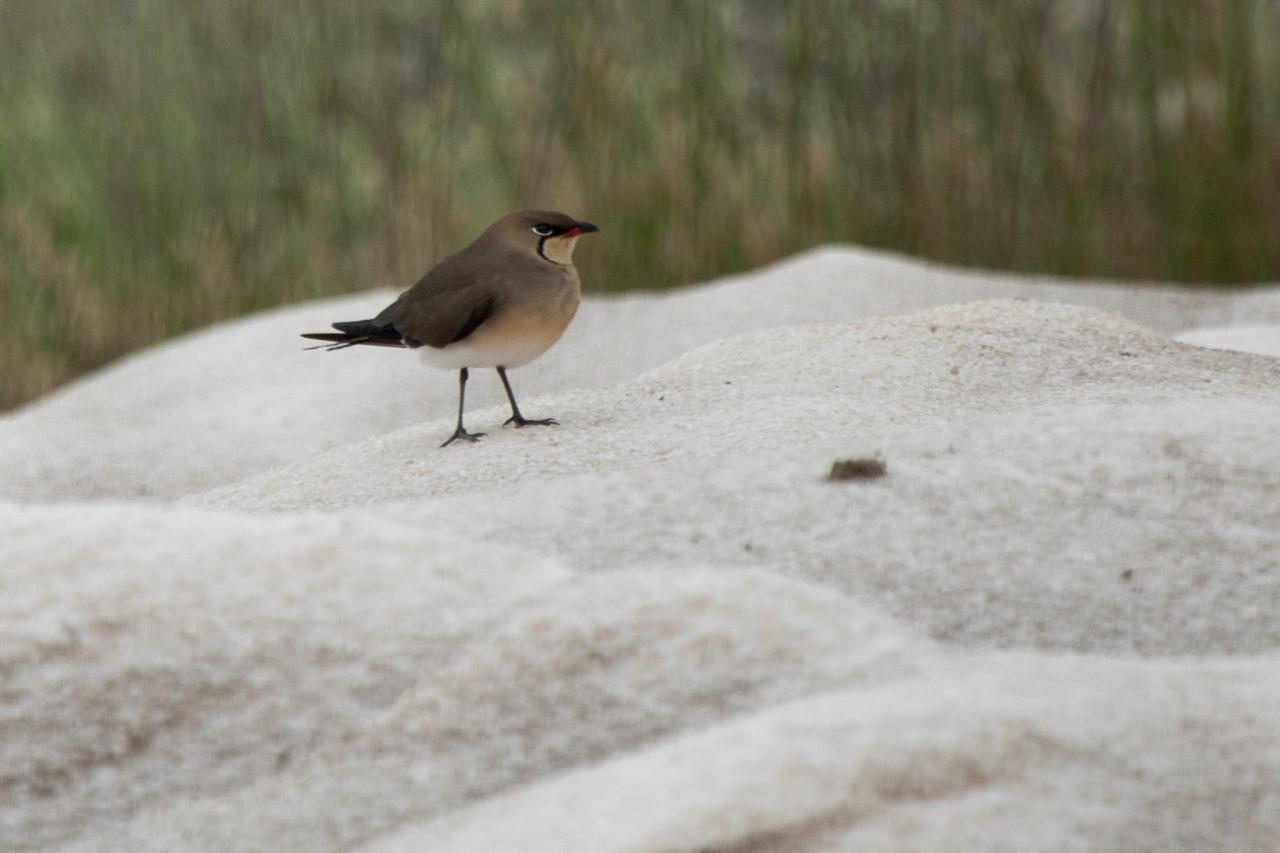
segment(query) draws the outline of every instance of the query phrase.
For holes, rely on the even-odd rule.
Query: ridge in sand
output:
[[[296,351],[291,332],[386,299],[381,292],[259,315],[142,353],[0,423],[0,849],[8,851],[732,851],[1273,851],[1280,834],[1280,524],[1280,359],[1264,354],[1280,291],[1215,294],[962,273],[866,252],[827,249],[751,275],[675,293],[590,300],[563,346],[528,372],[528,411],[555,411],[563,426],[541,432],[492,429],[506,417],[496,380],[467,420],[492,434],[476,447],[436,449],[452,426],[453,382],[389,351],[361,359]],[[881,459],[883,477],[831,481],[833,461]]]

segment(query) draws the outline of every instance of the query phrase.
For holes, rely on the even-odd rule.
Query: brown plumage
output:
[[[463,402],[469,367],[496,367],[514,413],[507,422],[518,426],[554,424],[554,420],[527,420],[520,413],[505,372],[535,359],[558,340],[577,310],[581,289],[571,253],[579,236],[597,231],[596,226],[553,211],[528,210],[512,213],[495,222],[469,246],[439,263],[372,320],[333,323],[337,333],[309,333],[302,336],[326,342],[331,350],[363,345],[408,347],[417,350],[429,365],[460,370],[458,427],[445,445],[457,439],[473,441],[484,433],[467,434],[462,425]]]

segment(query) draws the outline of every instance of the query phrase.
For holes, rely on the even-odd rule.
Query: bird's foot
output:
[[[527,419],[521,416],[515,415],[505,421],[503,426],[514,424],[518,429],[527,426],[559,426],[558,421],[552,418],[542,419]]]
[[[440,446],[442,448],[447,446],[456,440],[461,440],[472,443],[477,441],[487,434],[482,432],[476,433],[470,433],[459,427],[451,437]]]

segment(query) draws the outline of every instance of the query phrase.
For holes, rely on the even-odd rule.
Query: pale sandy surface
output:
[[[330,321],[372,316],[395,296],[384,290],[273,311],[201,331],[126,359],[0,421],[0,497],[28,501],[116,498],[166,500],[239,480],[255,473],[400,427],[452,416],[456,403],[456,379],[443,372],[424,371],[416,358],[402,351],[376,348],[332,353],[302,351],[301,331],[327,330]],[[1044,280],[939,267],[904,258],[849,248],[824,248],[807,253],[757,272],[683,290],[588,299],[564,339],[542,359],[511,374],[519,398],[571,388],[607,388],[704,344],[724,338],[787,325],[854,322],[871,317],[912,312],[944,304],[992,298],[1024,298],[1098,307],[1167,334],[1203,325],[1280,323],[1280,293],[1271,288],[1227,292],[1088,281]],[[478,371],[468,389],[469,397],[480,407],[504,400],[493,371]]]
[[[825,249],[753,275],[668,295],[591,301],[560,348],[514,377],[527,415],[560,417],[559,429],[504,430],[495,386],[478,396],[468,425],[492,432],[480,445],[444,448],[454,382],[397,353],[299,353],[294,332],[377,310],[385,293],[272,312],[146,352],[0,422],[0,719],[0,849],[100,851],[1206,851],[1275,851],[1280,822],[1280,359],[1267,355],[1280,325],[1280,289],[1223,295],[963,274],[872,254]],[[834,459],[878,455],[889,473],[867,481],[826,481]]]
[[[1202,347],[1249,352],[1280,358],[1280,324],[1246,324],[1238,325],[1213,326],[1186,330],[1176,336],[1177,340]]]

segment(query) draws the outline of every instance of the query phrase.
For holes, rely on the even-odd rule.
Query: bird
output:
[[[557,342],[577,312],[581,294],[580,279],[571,259],[578,238],[601,230],[594,224],[551,210],[520,210],[499,218],[468,246],[444,259],[372,319],[332,323],[336,332],[306,333],[301,337],[326,342],[310,349],[340,350],[355,346],[401,347],[415,350],[429,366],[459,371],[458,415],[455,431],[440,447],[444,448],[455,441],[475,442],[487,433],[466,431],[463,420],[465,393],[470,368],[495,368],[503,384],[513,414],[502,426],[554,426],[556,419],[525,419],[518,406],[506,372],[535,360]]]

